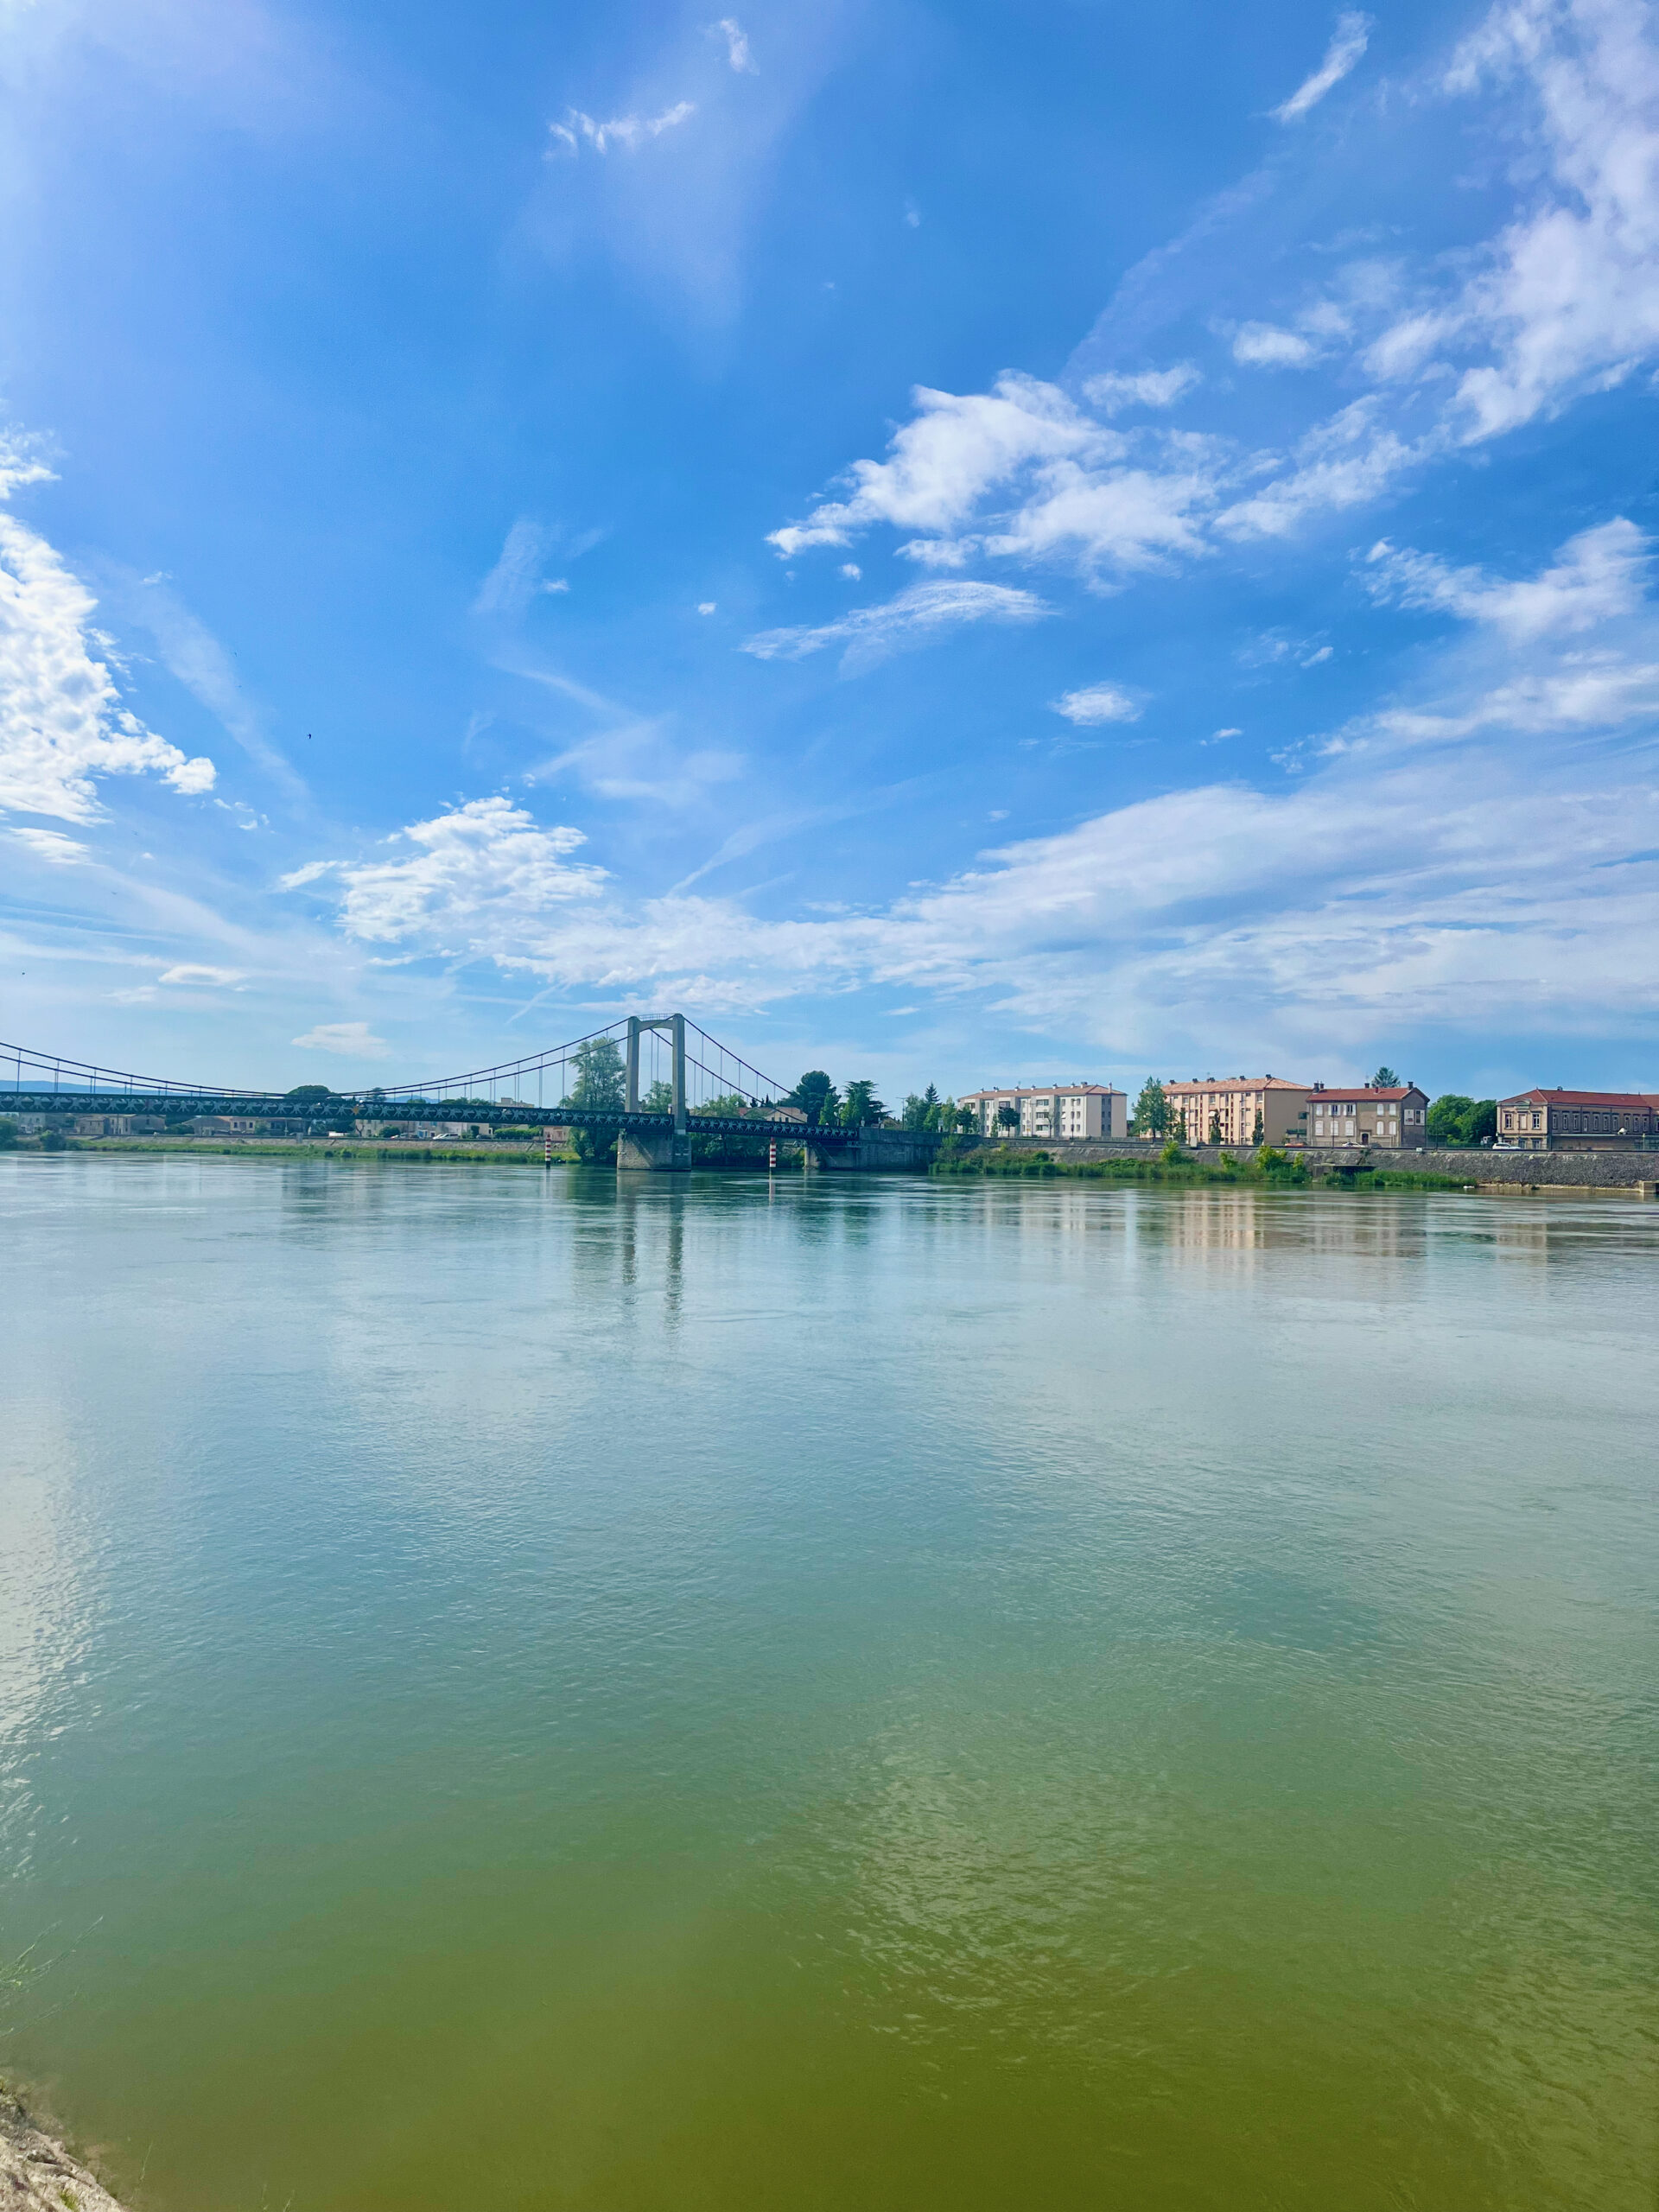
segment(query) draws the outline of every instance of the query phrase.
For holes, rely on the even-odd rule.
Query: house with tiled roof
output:
[[[1659,1146],[1659,1094],[1611,1093],[1539,1088],[1498,1101],[1496,1144],[1501,1148],[1592,1150],[1626,1147],[1636,1142]]]

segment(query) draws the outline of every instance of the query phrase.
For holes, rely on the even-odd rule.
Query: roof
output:
[[[1091,1093],[1103,1096],[1127,1095],[1115,1090],[1113,1086],[1080,1081],[1025,1086],[1013,1085],[994,1086],[983,1090],[960,1095],[958,1103],[998,1096],[1046,1096],[1059,1094],[1076,1095]]]
[[[1211,1078],[1166,1082],[1163,1086],[1166,1093],[1192,1093],[1212,1090],[1284,1090],[1302,1092],[1310,1090],[1310,1085],[1270,1076],[1258,1077],[1236,1077],[1225,1078]]]
[[[1607,1093],[1536,1088],[1499,1102],[1505,1105],[1532,1103],[1595,1107],[1607,1109],[1649,1110],[1659,1109],[1659,1094]]]
[[[1385,1101],[1402,1101],[1413,1095],[1427,1096],[1414,1084],[1381,1088],[1364,1086],[1349,1089],[1326,1088],[1313,1092],[1313,1097],[1343,1102]]]

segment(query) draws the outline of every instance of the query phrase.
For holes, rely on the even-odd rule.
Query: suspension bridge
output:
[[[626,1016],[578,1039],[512,1060],[448,1077],[342,1092],[310,1084],[283,1093],[143,1075],[0,1042],[0,1115],[41,1116],[46,1126],[65,1126],[74,1116],[160,1117],[173,1122],[206,1116],[257,1123],[270,1135],[296,1137],[413,1128],[442,1119],[479,1126],[583,1129],[615,1141],[619,1172],[675,1172],[692,1166],[694,1137],[741,1136],[804,1147],[809,1166],[849,1168],[925,1166],[938,1140],[882,1127],[810,1124],[783,1104],[791,1087],[770,1077],[677,1011],[664,1015]]]

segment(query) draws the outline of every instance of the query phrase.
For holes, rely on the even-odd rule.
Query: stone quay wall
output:
[[[1478,1148],[1392,1149],[1373,1146],[1363,1148],[1296,1147],[1290,1155],[1303,1160],[1314,1176],[1355,1166],[1363,1158],[1373,1169],[1427,1174],[1457,1179],[1485,1191],[1524,1192],[1557,1188],[1586,1192],[1623,1192],[1653,1198],[1659,1190],[1659,1151],[1629,1148],[1576,1152],[1561,1150],[1525,1152]],[[1155,1158],[1160,1147],[1140,1141],[1094,1141],[1019,1137],[1008,1140],[1008,1150],[1029,1153],[1045,1150],[1058,1162]],[[1220,1165],[1221,1147],[1184,1147],[1187,1156],[1204,1165]],[[1255,1158],[1254,1147],[1229,1147],[1241,1164]]]

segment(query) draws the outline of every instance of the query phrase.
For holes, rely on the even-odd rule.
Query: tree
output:
[[[905,1100],[901,1119],[906,1129],[919,1132],[938,1126],[939,1096],[935,1086],[930,1084],[923,1094],[910,1093]]]
[[[660,1077],[650,1085],[642,1102],[642,1110],[655,1113],[671,1113],[673,1105],[672,1084]]]
[[[1211,1146],[1219,1147],[1223,1141],[1223,1129],[1219,1110],[1212,1109],[1210,1119],[1208,1141]]]
[[[49,1127],[42,1132],[39,1141],[41,1150],[47,1152],[61,1152],[67,1149],[67,1140],[61,1130]]]
[[[1473,1102],[1464,1121],[1465,1133],[1464,1141],[1468,1144],[1478,1145],[1496,1138],[1497,1122],[1497,1107],[1495,1098]]]
[[[1163,1136],[1170,1128],[1171,1112],[1164,1087],[1159,1079],[1151,1077],[1144,1084],[1136,1101],[1132,1123],[1134,1133],[1141,1138]]]
[[[1250,1141],[1253,1147],[1259,1147],[1263,1144],[1265,1135],[1265,1127],[1262,1109],[1259,1106],[1255,1112]]]
[[[980,1132],[980,1121],[977,1110],[970,1104],[963,1103],[957,1107],[955,1125],[957,1133],[963,1135],[977,1135]]]
[[[1458,1145],[1468,1141],[1463,1133],[1466,1117],[1474,1111],[1475,1102],[1462,1094],[1445,1094],[1434,1100],[1428,1109],[1426,1123],[1427,1135],[1432,1142],[1441,1145]]]
[[[288,1101],[298,1103],[329,1101],[335,1096],[327,1084],[313,1084],[294,1087],[284,1095]]]
[[[1381,1090],[1399,1087],[1400,1078],[1392,1069],[1385,1064],[1379,1066],[1370,1079],[1369,1087],[1375,1090]]]
[[[998,1126],[1008,1133],[1017,1132],[1020,1127],[1020,1118],[1019,1109],[1011,1103],[1004,1103],[997,1109],[996,1119]]]
[[[876,1097],[874,1083],[866,1078],[849,1083],[842,1116],[844,1126],[857,1127],[879,1123],[887,1115],[886,1105]]]
[[[0,1118],[0,1150],[16,1149],[19,1136],[18,1124],[11,1118]]]
[[[806,1113],[810,1126],[828,1125],[839,1118],[839,1096],[829,1075],[822,1070],[812,1070],[804,1074],[784,1103],[796,1106]]]
[[[564,1103],[576,1109],[598,1111],[623,1109],[626,1101],[626,1071],[620,1051],[613,1039],[604,1037],[586,1040],[573,1055],[579,1073]],[[615,1158],[615,1135],[590,1128],[578,1128],[572,1132],[576,1153],[582,1160],[601,1161]]]

